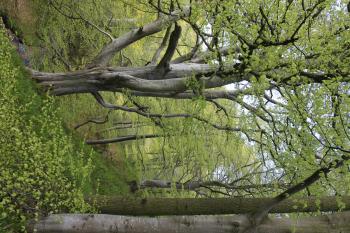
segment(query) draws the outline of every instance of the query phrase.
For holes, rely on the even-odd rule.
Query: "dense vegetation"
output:
[[[127,165],[116,167],[114,162],[108,161],[89,147],[85,146],[82,141],[77,135],[73,135],[64,122],[64,113],[59,102],[43,93],[39,93],[35,84],[29,79],[29,75],[24,67],[23,62],[11,41],[12,35],[2,24],[0,35],[1,68],[0,73],[0,92],[1,114],[0,135],[1,141],[0,156],[0,232],[22,231],[27,221],[50,213],[65,212],[80,212],[93,211],[92,207],[83,198],[94,193],[103,194],[122,194],[128,192],[128,187],[125,179],[132,179],[134,176],[129,177]],[[28,42],[35,43],[33,35],[25,32],[21,27],[28,27],[13,19],[9,22],[12,30],[17,31],[17,36],[25,37]],[[12,13],[6,11],[2,14]],[[36,62],[32,58],[30,62]]]
[[[98,106],[89,95],[64,97],[56,100],[45,95],[30,81],[20,58],[6,31],[2,29],[1,37],[2,65],[2,120],[1,165],[6,168],[1,172],[2,192],[1,226],[5,230],[22,228],[28,219],[56,212],[83,212],[92,209],[84,201],[84,197],[93,194],[125,194],[129,192],[128,182],[156,178],[181,182],[188,180],[211,179],[217,168],[229,166],[234,163],[248,163],[254,160],[239,138],[229,142],[227,136],[214,137],[214,129],[206,127],[195,119],[164,120],[166,127],[154,127],[154,120],[117,112],[112,113]],[[15,1],[1,2],[2,12],[8,19],[12,31],[24,41],[28,58],[33,68],[53,71],[78,69],[84,66],[91,57],[92,44],[105,44],[105,38],[98,32],[82,20],[73,20],[67,17],[45,1],[36,0],[32,2],[21,2],[23,9],[18,9]],[[209,115],[215,110],[215,105],[207,106],[201,98],[176,103],[166,100],[135,99],[126,93],[117,100],[120,104],[131,104],[135,101],[150,106],[159,113],[178,111]],[[137,11],[131,6],[113,1],[107,3],[76,3],[73,8],[82,11],[81,15],[106,15],[106,5],[115,10],[114,14],[123,19],[131,14],[136,18],[130,22],[130,27],[150,19],[150,15]],[[96,148],[99,154],[82,144],[81,138],[135,134],[143,135],[148,133],[171,135],[150,141],[144,140],[119,146],[109,145]],[[151,58],[149,51],[158,47],[152,38],[148,41],[138,43],[115,59],[121,64],[131,58],[141,65]],[[72,133],[72,128],[90,119],[103,120],[108,113],[110,121],[103,125],[106,130],[101,130],[101,125],[85,124]],[[247,158],[240,158],[235,156],[227,157],[229,149],[228,143],[239,153],[247,154]],[[182,195],[193,196],[193,193],[161,192],[152,193],[152,195],[173,196]],[[123,28],[121,22],[114,26],[116,36],[130,29],[128,27]],[[127,122],[126,127],[115,126],[113,122]],[[222,112],[217,116],[223,121],[226,113]],[[106,98],[115,98],[112,94]],[[151,41],[155,46],[148,46]],[[133,59],[140,56],[144,59]],[[147,194],[144,190],[141,195]]]
[[[5,228],[22,227],[26,219],[54,212],[94,211],[84,202],[83,197],[96,194],[168,197],[274,197],[247,219],[246,224],[255,229],[273,208],[292,195],[301,197],[326,195],[341,196],[348,195],[349,167],[349,89],[349,9],[344,1],[319,0],[281,1],[189,1],[181,0],[147,1],[143,0],[117,1],[32,0],[28,1],[12,1],[0,4],[4,13],[11,18],[12,30],[25,41],[31,69],[24,69],[3,32],[3,75],[2,110],[3,155],[0,161],[6,167],[0,181],[5,183],[1,201],[3,205]],[[29,81],[30,77],[38,83],[36,87]],[[22,3],[26,6],[23,11],[17,9]],[[62,193],[51,191],[61,189]],[[93,145],[93,149],[83,144]],[[339,201],[338,208],[344,204]]]
[[[114,138],[129,135],[135,135],[141,138],[145,135],[159,135],[155,138],[117,145],[109,144],[96,146],[106,157],[116,162],[118,169],[124,169],[124,176],[128,181],[135,180],[139,182],[146,179],[161,179],[182,182],[193,180],[207,180],[214,179],[213,175],[218,168],[250,163],[254,163],[253,148],[248,148],[240,137],[230,132],[218,136],[216,128],[192,117],[154,119],[121,111],[111,111],[98,105],[91,95],[85,94],[75,96],[66,96],[58,98],[59,110],[68,128],[76,128],[77,135],[86,139]],[[90,22],[109,29],[114,36],[118,36],[146,22],[154,19],[154,15],[151,9],[144,11],[136,7],[137,2],[109,1],[100,2],[96,1],[86,1],[82,2],[68,1],[45,3],[37,0],[33,6],[36,16],[37,32],[36,43],[41,46],[33,46],[33,64],[34,68],[47,71],[78,70],[86,66],[98,51],[100,46],[107,42],[106,37],[93,27]],[[229,124],[237,124],[238,120],[228,118],[227,114],[238,114],[234,108],[220,110],[217,106],[228,105],[228,101],[220,101],[207,104],[205,100],[200,97],[189,100],[176,101],[157,98],[139,98],[131,95],[126,91],[122,93],[103,93],[104,98],[114,104],[132,107],[136,104],[160,115],[175,112],[190,114],[206,118],[211,116],[213,122],[218,122],[222,125]],[[139,41],[122,51],[113,59],[113,63],[123,66],[137,65],[142,66],[152,59],[153,51],[157,49],[159,42],[165,31],[156,36]],[[181,40],[183,44],[178,51],[184,54],[190,50],[188,44],[195,43],[195,36],[188,26],[183,25],[183,35],[189,35]],[[226,175],[232,179],[237,178],[233,171],[228,169]],[[104,124],[92,124],[91,120]],[[178,195],[178,193],[169,193],[165,195]],[[193,192],[184,195],[194,196]],[[196,86],[195,82],[188,84]],[[217,112],[213,118],[212,112]],[[235,153],[230,153],[234,147]],[[250,171],[242,169],[243,173]],[[29,38],[32,42],[36,40]]]
[[[0,175],[0,194],[1,198],[0,209],[1,215],[0,228],[9,232],[13,229],[21,228],[27,219],[40,217],[39,215],[68,210],[73,211],[87,211],[90,207],[84,202],[82,189],[88,181],[92,168],[92,153],[86,153],[76,145],[63,129],[61,120],[57,114],[56,106],[51,98],[38,96],[19,58],[6,35],[5,30],[1,29],[0,41],[1,65],[0,71],[1,81],[0,87],[1,111],[0,119],[1,145],[0,152],[1,156],[0,163],[1,168]]]

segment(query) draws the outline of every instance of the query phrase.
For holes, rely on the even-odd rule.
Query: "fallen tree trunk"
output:
[[[254,213],[260,209],[265,204],[271,202],[272,198],[185,198],[147,198],[141,199],[114,197],[106,197],[102,196],[89,199],[91,203],[96,204],[100,212],[104,214],[129,215],[138,216],[150,216],[173,215],[206,215],[229,214],[239,214]],[[324,211],[322,212],[344,210],[350,210],[350,196],[345,196],[343,197],[320,197],[322,198],[313,197],[293,198],[287,199],[277,205],[271,209],[270,213],[286,213],[309,212]]]
[[[249,228],[249,219],[246,215],[226,216],[180,216],[158,217],[154,218],[150,217],[137,217],[91,214],[63,214],[59,215],[52,215],[39,221],[28,230],[32,233],[35,228],[38,233],[51,233],[55,232],[68,233],[110,233],[114,232],[123,233],[147,233],[151,232],[156,233],[219,233],[240,233]],[[350,212],[343,212],[323,216],[311,217],[301,217],[294,219],[284,217],[282,218],[271,218],[267,219],[256,228],[255,233],[289,233],[293,232],[302,233],[339,233],[350,232]]]
[[[203,87],[208,88],[219,87],[228,84],[248,79],[249,76],[234,75],[233,71],[227,72],[219,72],[217,67],[204,64],[174,64],[169,67],[169,71],[165,74],[159,71],[156,66],[137,67],[127,68],[122,67],[116,68],[98,68],[62,73],[52,73],[30,70],[33,79],[37,81],[44,89],[49,89],[53,95],[66,95],[76,93],[87,93],[101,91],[117,91],[123,88],[127,88],[131,90],[146,92],[173,92],[189,90],[188,84],[193,75],[198,76],[200,82]],[[214,72],[221,75],[233,74],[229,79],[223,79],[218,76],[213,76]]]

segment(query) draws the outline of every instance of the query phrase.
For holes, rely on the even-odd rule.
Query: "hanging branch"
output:
[[[239,127],[232,127],[228,125],[217,125],[202,117],[190,114],[159,114],[146,112],[140,109],[131,108],[124,106],[119,106],[108,103],[105,102],[103,98],[100,94],[96,92],[97,93],[92,93],[95,98],[100,105],[106,108],[116,110],[120,110],[129,112],[133,112],[139,115],[149,118],[160,118],[158,119],[167,118],[192,118],[204,123],[205,123],[219,130],[237,132],[246,132],[250,131],[255,132],[262,132],[262,130],[248,129],[243,129]]]

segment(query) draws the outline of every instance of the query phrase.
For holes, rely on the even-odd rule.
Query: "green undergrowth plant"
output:
[[[24,231],[27,220],[34,219],[46,214],[60,212],[84,212],[92,209],[85,201],[82,188],[89,179],[92,169],[91,155],[78,148],[71,142],[71,138],[65,132],[52,99],[47,97],[41,97],[37,94],[22,65],[22,61],[17,56],[14,49],[9,42],[3,29],[1,29],[0,38],[0,127],[0,232],[13,232]]]
[[[40,217],[51,213],[66,212],[93,212],[94,208],[84,201],[85,197],[97,193],[105,194],[109,192],[125,192],[122,186],[123,180],[119,177],[121,172],[114,168],[97,153],[85,145],[65,129],[55,100],[47,96],[38,94],[14,48],[9,41],[5,32],[1,26],[0,33],[0,166],[0,232],[24,232],[28,220],[36,220]]]
[[[0,0],[0,9],[4,11],[7,17],[13,25],[15,31],[21,31],[31,65],[33,69],[54,70],[65,70],[60,57],[62,55],[64,60],[68,59],[72,65],[72,69],[76,69],[74,62],[67,57],[70,50],[74,47],[80,53],[84,50],[83,45],[90,44],[91,40],[103,44],[103,36],[80,20],[70,20],[53,8],[48,1],[40,0],[36,0],[25,2],[10,1]],[[83,144],[83,139],[96,136],[91,131],[90,126],[80,128],[79,130],[71,130],[78,124],[88,119],[97,117],[103,115],[107,112],[97,106],[91,95],[76,95],[78,96],[56,98],[52,103],[55,109],[55,113],[59,118],[67,134],[73,134],[72,141],[76,148],[82,148],[85,154],[91,154],[91,160],[94,165],[94,169],[90,180],[83,185],[84,194],[88,195],[96,193],[98,188],[98,192],[105,194],[111,192],[113,194],[120,193],[125,191],[126,182],[132,174],[128,172],[131,169],[128,163],[121,161],[123,154],[120,155],[117,161],[112,162],[106,158],[104,150],[92,150],[92,148]],[[88,16],[95,7],[86,1],[87,4],[79,4],[75,7],[81,7],[78,11]],[[89,35],[86,39],[90,42],[84,41],[77,42],[69,40],[78,36],[77,32],[84,27],[84,34]],[[61,48],[64,52],[60,56],[55,53],[57,46]],[[56,42],[52,44],[52,39]],[[85,61],[90,60],[86,57]],[[40,95],[46,94],[41,92]],[[71,2],[67,0],[66,3]]]

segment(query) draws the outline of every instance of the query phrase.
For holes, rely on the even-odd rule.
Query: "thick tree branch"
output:
[[[173,56],[175,52],[178,42],[179,39],[181,35],[181,27],[177,24],[175,22],[175,27],[173,32],[171,33],[169,41],[168,47],[163,57],[157,66],[157,69],[160,69],[166,72],[168,72],[170,67],[169,63]]]
[[[188,83],[192,80],[193,75],[198,76],[198,83],[205,88],[210,88],[219,87],[227,84],[249,79],[251,74],[244,76],[237,74],[233,71],[226,71],[215,74],[215,67],[201,64],[175,64],[171,66],[170,71],[163,75],[152,66],[134,68],[102,69],[97,69],[85,70],[67,73],[49,73],[32,71],[32,77],[39,82],[41,86],[51,89],[51,93],[55,95],[65,95],[75,93],[88,93],[100,91],[116,91],[121,88],[126,88],[139,91],[148,92],[170,92],[168,91],[181,92],[191,89]],[[217,74],[224,76],[230,75],[230,78],[220,78]]]
[[[123,49],[129,45],[145,37],[156,33],[162,31],[162,30],[178,20],[182,17],[186,17],[189,13],[189,9],[185,7],[183,11],[175,11],[170,14],[172,15],[164,16],[164,15],[155,21],[139,28],[131,31],[125,34],[118,38],[112,40],[112,42],[106,45],[100,52],[96,57],[88,66],[88,68],[99,66],[107,66],[110,61],[114,56],[117,52]]]
[[[171,27],[170,25],[167,29],[162,41],[159,47],[156,51],[150,63],[150,65],[156,65],[161,53],[165,48],[168,42],[170,34],[172,33],[170,33],[171,29]]]

